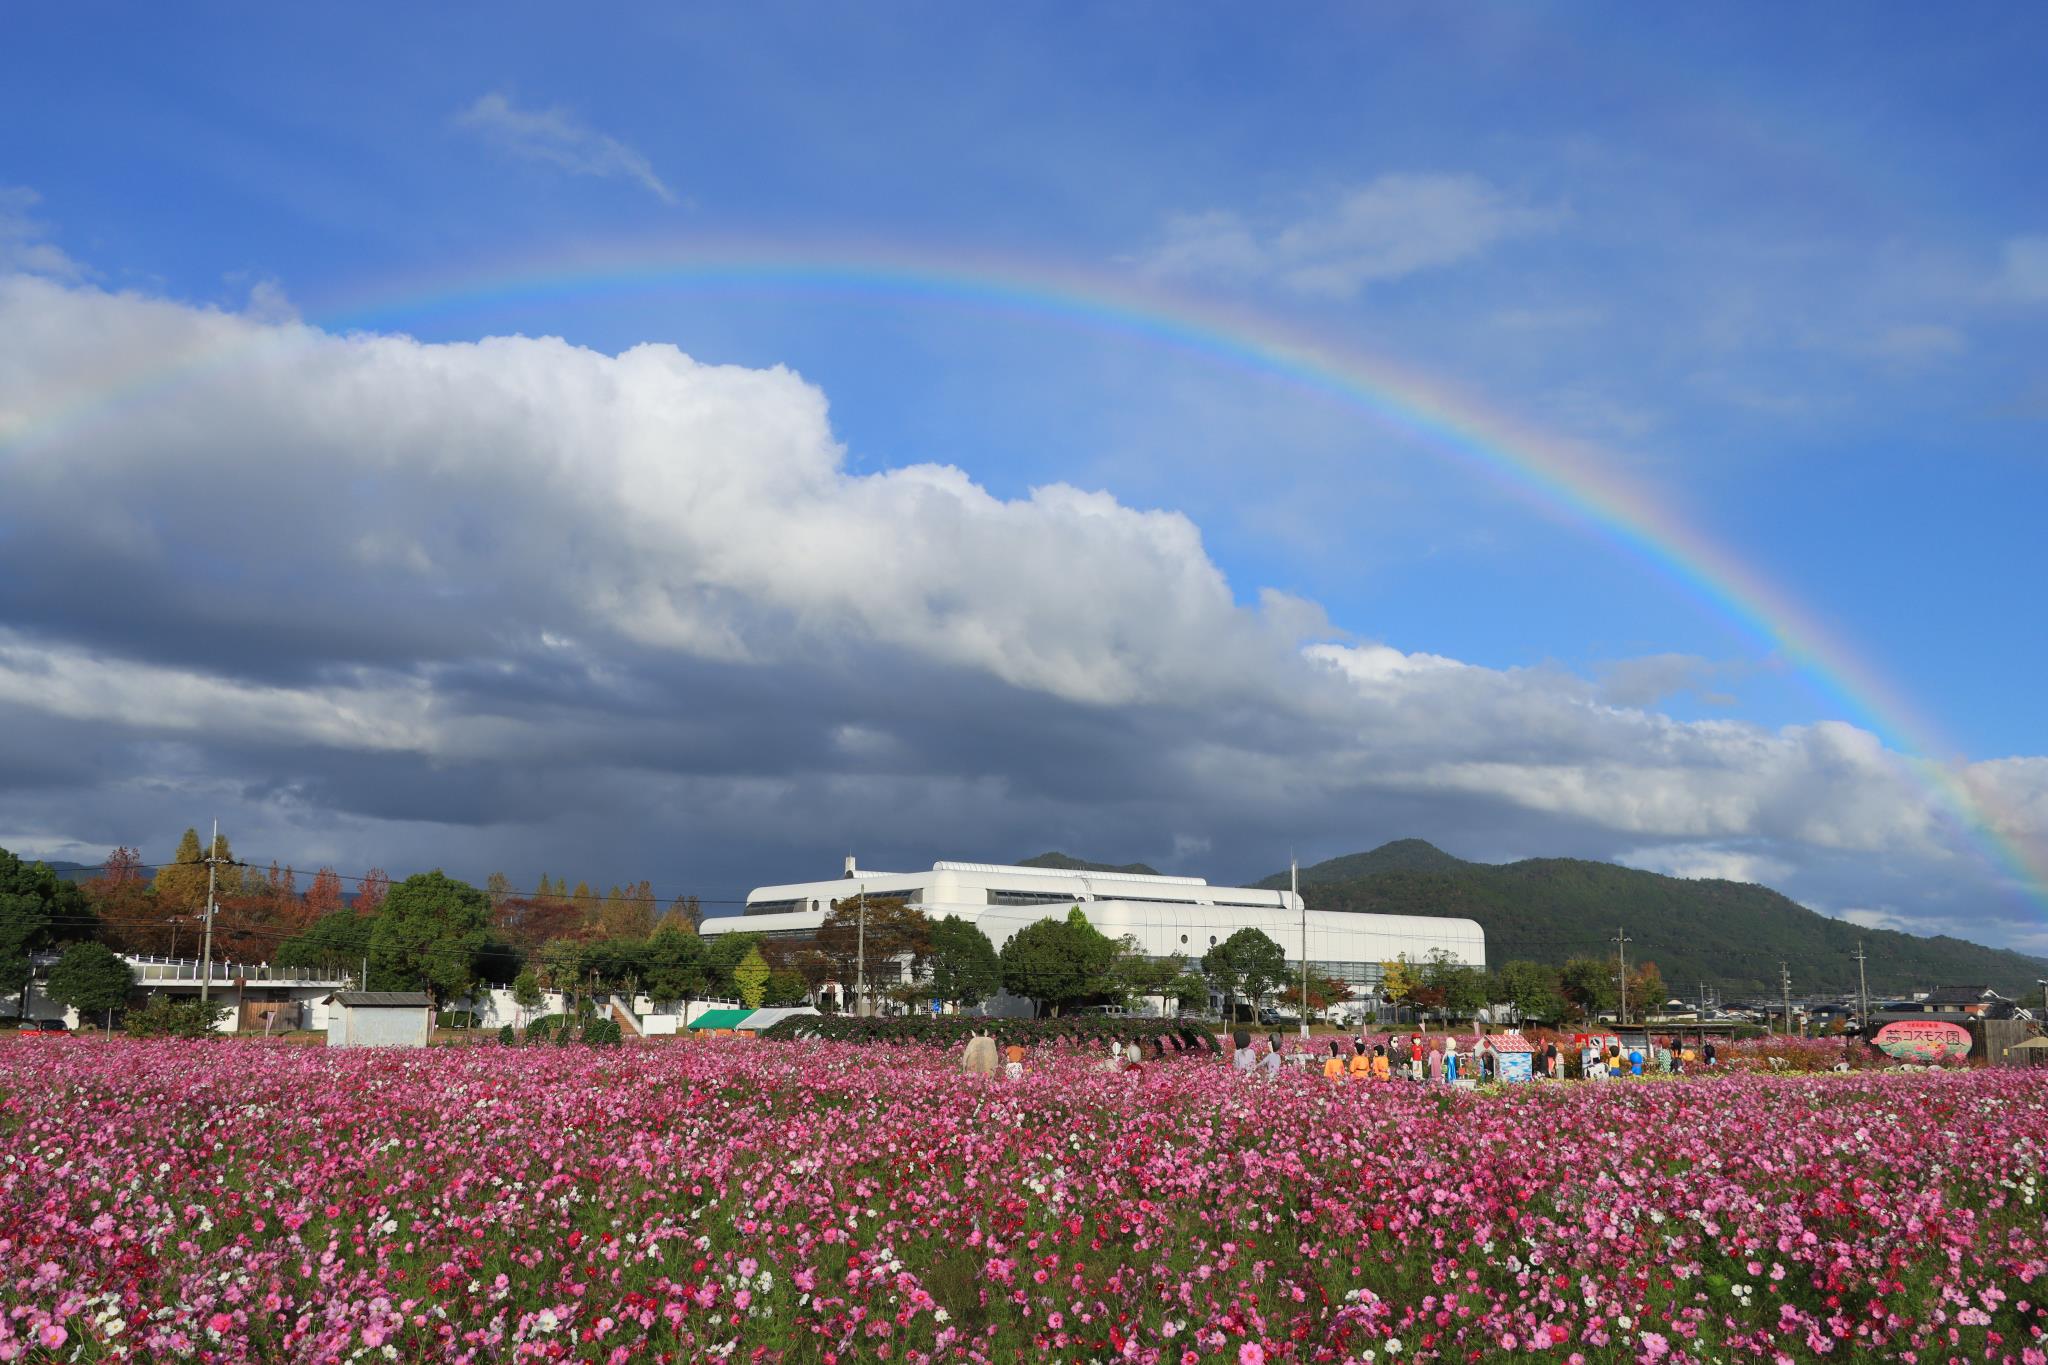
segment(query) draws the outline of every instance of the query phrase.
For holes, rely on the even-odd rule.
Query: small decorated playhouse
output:
[[[1533,1046],[1516,1031],[1488,1036],[1484,1044],[1495,1056],[1494,1078],[1502,1082],[1523,1082],[1533,1079]]]

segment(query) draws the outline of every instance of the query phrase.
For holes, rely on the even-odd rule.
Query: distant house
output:
[[[1938,1015],[1963,1015],[1997,1018],[2009,1018],[2015,1005],[1989,986],[1941,986],[1916,1005],[1924,1013]]]
[[[329,1046],[366,1046],[427,1047],[435,1019],[432,997],[424,992],[343,991],[327,996],[328,1016],[327,1041]]]

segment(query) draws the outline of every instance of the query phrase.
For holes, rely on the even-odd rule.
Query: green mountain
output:
[[[1151,866],[1141,863],[1121,865],[1112,865],[1078,859],[1057,851],[1052,851],[1018,861],[1014,866],[1033,867],[1059,870],[1148,875],[1161,875]]]
[[[1718,880],[1686,880],[1606,863],[1574,859],[1532,859],[1500,866],[1464,861],[1411,838],[1300,869],[1307,905],[1322,910],[1471,918],[1483,925],[1490,965],[1521,959],[1557,964],[1576,957],[1613,958],[1615,934],[1625,928],[1629,963],[1655,962],[1672,996],[1690,996],[1704,984],[1731,999],[1778,997],[1780,962],[1790,970],[1794,996],[1855,991],[1858,942],[1867,953],[1868,988],[1874,998],[1942,985],[1985,984],[2017,999],[2034,999],[2037,979],[2048,977],[2048,960],[1945,936],[1927,937],[1858,926],[1815,913],[1765,886]],[[1285,888],[1286,872],[1260,881],[1262,887]]]

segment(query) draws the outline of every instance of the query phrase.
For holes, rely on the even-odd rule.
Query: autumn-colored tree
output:
[[[694,932],[700,927],[702,920],[702,907],[698,897],[690,894],[676,897],[670,909],[669,918],[686,923],[690,931]]]
[[[332,867],[322,867],[316,874],[304,897],[305,912],[309,920],[316,922],[323,916],[344,907],[345,901],[340,877]]]
[[[354,907],[358,915],[373,916],[380,911],[390,889],[390,879],[382,868],[372,867],[360,881]]]
[[[1336,978],[1323,976],[1311,971],[1308,982],[1308,1009],[1320,1011],[1350,999],[1353,992],[1348,984]],[[1297,1011],[1300,1007],[1301,988],[1298,976],[1277,993],[1279,1002]]]
[[[1663,1011],[1667,999],[1666,988],[1659,969],[1654,962],[1645,961],[1629,972],[1627,982],[1628,1015],[1631,1021],[1639,1022]]]
[[[159,906],[172,912],[189,913],[204,911],[208,882],[207,854],[196,829],[188,828],[182,837],[172,862],[158,868],[153,884]],[[242,868],[233,864],[229,840],[223,835],[215,839],[212,856],[223,862],[215,868],[216,897],[239,895],[243,889]]]
[[[1404,955],[1394,960],[1381,963],[1381,994],[1390,1003],[1398,1006],[1413,1003],[1413,995],[1420,983],[1417,974]]]
[[[493,871],[487,879],[485,891],[493,910],[500,908],[512,895],[512,888],[508,877],[502,871]]]
[[[110,852],[98,876],[85,881],[80,889],[100,922],[106,943],[115,948],[127,952],[168,954],[171,950],[171,924],[159,909],[143,872],[139,850],[122,846]]]
[[[910,908],[903,897],[870,897],[864,902],[866,973],[872,983],[897,976],[899,961],[907,958],[914,975],[930,951],[931,924],[924,912]],[[863,915],[859,897],[854,896],[835,902],[814,940],[816,949],[831,964],[831,979],[850,992],[857,980],[862,938],[861,924]]]
[[[654,901],[650,885],[643,881],[629,891],[614,886],[602,904],[597,929],[601,937],[617,939],[647,937],[654,928]]]

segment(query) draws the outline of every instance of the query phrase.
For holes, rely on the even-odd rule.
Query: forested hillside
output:
[[[1574,859],[1535,859],[1500,865],[1465,862],[1421,840],[1407,839],[1300,869],[1307,905],[1325,910],[1469,917],[1485,927],[1490,966],[1521,958],[1560,965],[1570,958],[1612,956],[1617,930],[1626,927],[1630,962],[1654,961],[1673,995],[1691,995],[1702,982],[1732,998],[1777,996],[1779,962],[1788,964],[1794,995],[1855,989],[1857,941],[1868,954],[1869,987],[1874,997],[1944,984],[1988,984],[2015,998],[2034,998],[2036,978],[2048,977],[2048,960],[1959,940],[1863,928],[1815,913],[1765,886],[1718,880],[1687,880],[1605,863]],[[1258,884],[1285,888],[1284,871]]]

